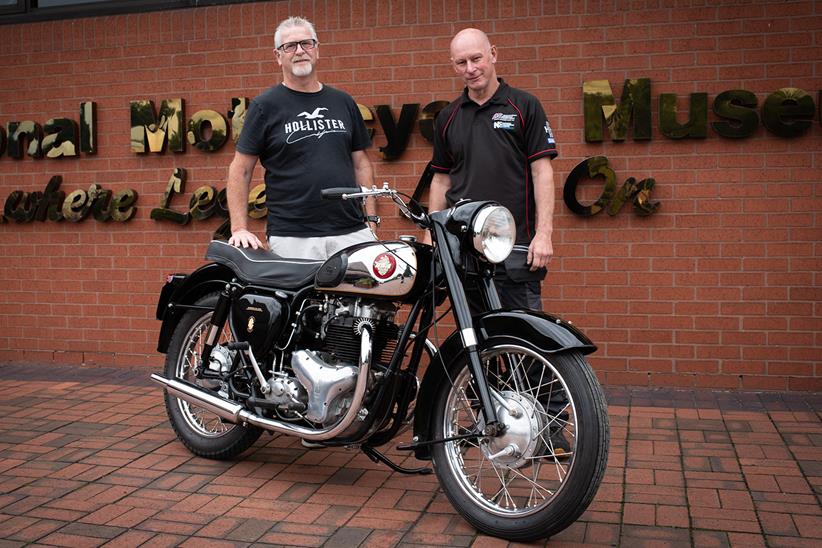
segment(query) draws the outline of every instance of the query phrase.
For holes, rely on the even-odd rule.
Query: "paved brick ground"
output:
[[[436,545],[441,546],[505,546],[503,541],[479,535],[456,514],[431,477],[409,477],[392,473],[356,452],[339,449],[306,450],[286,436],[264,436],[240,460],[215,462],[192,457],[175,439],[165,417],[160,391],[147,381],[147,372],[99,369],[0,366],[0,546],[37,545],[62,546],[245,546],[249,545],[346,546]],[[822,394],[746,393],[612,389],[608,393],[612,430],[611,454],[606,478],[593,505],[578,522],[550,541],[549,546],[822,546]]]

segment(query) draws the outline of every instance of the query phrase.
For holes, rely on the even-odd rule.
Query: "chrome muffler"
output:
[[[243,405],[207,392],[194,384],[178,379],[170,379],[158,374],[152,374],[150,379],[162,386],[170,395],[207,410],[228,422],[243,425],[250,424],[266,430],[300,437],[307,440],[318,441],[331,439],[343,433],[355,420],[360,410],[366,391],[372,352],[371,330],[364,328],[361,334],[361,345],[359,369],[351,405],[341,420],[336,424],[326,429],[313,429],[263,417],[246,409]]]

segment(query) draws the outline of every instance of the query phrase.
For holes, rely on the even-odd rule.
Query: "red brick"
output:
[[[654,126],[651,142],[586,143],[582,133],[581,80],[607,77],[618,99],[625,78],[651,77],[654,123],[658,93],[673,93],[682,100],[697,90],[707,92],[711,102],[721,91],[743,87],[756,93],[759,113],[767,95],[783,87],[801,87],[817,101],[813,44],[818,43],[819,25],[809,2],[684,7],[633,6],[622,19],[589,6],[561,16],[542,3],[411,3],[400,8],[367,10],[361,3],[322,1],[312,10],[327,49],[320,68],[330,83],[340,82],[364,105],[388,104],[396,112],[402,103],[455,98],[461,87],[447,63],[447,46],[459,20],[485,25],[500,48],[500,74],[541,98],[558,134],[562,154],[556,160],[556,259],[545,288],[546,307],[584,317],[583,330],[597,329],[598,361],[612,368],[600,377],[610,384],[820,391],[820,340],[813,325],[818,263],[819,205],[813,194],[821,137],[817,112],[805,136],[780,139],[759,124],[752,138],[737,140],[720,138],[710,127],[706,139],[669,140]],[[158,205],[170,168],[179,164],[190,170],[186,191],[172,203],[184,208],[190,191],[203,183],[222,187],[233,144],[209,155],[188,147],[184,154],[132,154],[128,146],[128,101],[137,98],[184,97],[187,116],[204,107],[224,112],[232,95],[252,96],[278,80],[270,48],[270,24],[284,14],[276,6],[212,6],[185,12],[211,24],[194,25],[190,16],[176,29],[154,30],[157,13],[112,16],[104,27],[99,18],[3,25],[8,37],[0,48],[4,86],[0,96],[0,124],[19,119],[45,120],[55,116],[75,117],[80,100],[97,100],[99,153],[62,160],[1,158],[0,201],[15,189],[42,190],[51,174],[61,173],[65,192],[96,182],[109,189],[136,188],[140,194],[137,217],[125,224],[110,222],[3,224],[0,239],[9,265],[0,275],[5,294],[0,310],[8,324],[0,346],[2,360],[147,368],[159,366],[153,305],[164,274],[177,266],[186,271],[202,263],[202,248],[215,228],[216,219],[180,227],[149,220],[150,209]],[[560,198],[565,177],[582,158],[607,154],[619,185],[628,177],[655,177],[661,209],[646,220],[634,216],[626,206],[618,215],[581,219],[569,212]],[[370,151],[377,172],[410,193],[432,150],[416,129],[402,159],[390,164]],[[383,204],[390,234],[415,230]],[[33,35],[42,36],[22,58],[13,47]],[[605,329],[617,316],[632,324],[629,329]],[[579,192],[599,196],[602,184],[594,180]],[[383,144],[384,132],[377,122],[375,145]],[[124,463],[115,459],[99,461],[113,467]],[[66,85],[54,90],[55,75]],[[351,40],[365,30],[366,40]]]

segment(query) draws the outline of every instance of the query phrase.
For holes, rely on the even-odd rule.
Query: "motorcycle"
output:
[[[164,374],[150,377],[164,388],[167,414],[178,439],[196,456],[227,460],[247,450],[264,431],[296,436],[309,445],[352,447],[404,474],[429,474],[433,469],[400,467],[377,449],[413,427],[412,438],[396,447],[431,463],[443,490],[457,511],[480,532],[516,542],[550,537],[573,523],[591,503],[605,474],[610,430],[605,399],[586,356],[597,348],[577,327],[557,317],[533,311],[502,309],[493,280],[494,267],[512,252],[516,227],[510,211],[494,202],[465,200],[446,210],[428,213],[416,201],[386,185],[370,189],[334,188],[322,191],[325,199],[389,198],[407,218],[430,232],[433,246],[410,237],[356,244],[322,261],[279,258],[267,250],[235,247],[223,241],[212,240],[205,256],[210,262],[188,275],[170,274],[158,300],[157,318],[162,321],[157,351],[167,354]],[[452,312],[455,330],[440,342],[436,328],[447,311]],[[486,310],[472,316],[465,290],[481,296]]]

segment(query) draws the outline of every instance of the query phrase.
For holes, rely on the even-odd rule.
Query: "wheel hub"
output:
[[[529,462],[529,458],[537,454],[542,445],[540,433],[543,429],[542,419],[545,415],[541,404],[529,395],[509,391],[505,391],[500,394],[505,400],[507,408],[500,403],[497,404],[496,413],[498,421],[505,426],[505,432],[500,436],[487,438],[488,442],[480,445],[484,455],[496,465],[501,465],[510,468],[520,468]]]
[[[225,345],[219,344],[212,349],[208,366],[209,370],[215,373],[227,373],[230,369],[233,359],[232,353]],[[210,389],[219,390],[221,386],[219,381],[211,379],[197,379],[194,381],[201,386]]]

